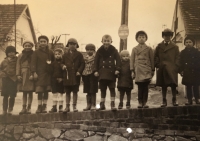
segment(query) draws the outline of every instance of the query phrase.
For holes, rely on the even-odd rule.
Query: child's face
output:
[[[128,61],[129,59],[129,55],[127,53],[126,55],[122,55],[122,60],[124,61]]]
[[[137,42],[140,44],[144,44],[145,43],[147,39],[145,35],[141,34],[140,34],[137,39]]]
[[[164,35],[163,38],[165,42],[169,42],[171,40],[172,36],[168,35]]]
[[[25,43],[24,45],[24,49],[25,51],[29,51],[32,50],[33,46],[29,43]]]
[[[103,45],[105,49],[108,49],[112,42],[111,38],[109,37],[103,37],[102,40]]]
[[[55,59],[61,59],[62,58],[62,54],[60,52],[56,51],[55,50],[54,57],[55,55]]]
[[[72,42],[69,42],[69,49],[72,50],[76,50],[77,48],[77,44]]]
[[[87,49],[86,51],[89,56],[92,56],[94,54],[94,50],[90,49]]]
[[[9,52],[8,55],[8,57],[12,58],[15,57],[16,53],[15,55],[15,52]]]
[[[188,47],[193,47],[193,42],[192,41],[188,39],[188,40],[185,41],[185,46]]]
[[[39,44],[40,48],[45,49],[48,45],[48,44],[47,40],[41,38],[39,41]]]

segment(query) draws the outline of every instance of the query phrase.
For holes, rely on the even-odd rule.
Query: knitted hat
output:
[[[18,52],[16,52],[16,48],[13,46],[7,46],[5,52],[7,57],[8,55],[8,53],[13,52],[15,52],[16,55]]]
[[[95,52],[96,48],[94,44],[87,44],[85,48],[87,50],[94,50]]]
[[[125,50],[122,50],[120,53],[120,55],[121,57],[125,55],[126,55],[130,56],[129,51]]]
[[[38,37],[38,42],[40,39],[44,39],[48,41],[46,42],[49,42],[49,40],[47,36],[43,35],[42,35]]]
[[[187,36],[184,40],[184,46],[186,41],[187,40],[191,40],[193,43],[193,47],[195,44],[195,40],[192,38],[188,36],[188,38]]]
[[[136,41],[139,35],[145,35],[146,39],[148,39],[147,33],[144,31],[138,31],[135,36]]]
[[[31,41],[26,40],[28,41],[24,41],[22,46],[25,47],[23,46],[27,43],[31,44],[32,48],[34,45]]]
[[[77,40],[74,38],[70,38],[67,43],[66,47],[69,47],[69,43],[76,43],[77,44],[77,48],[79,48],[79,46]]]
[[[63,56],[64,52],[62,48],[56,48],[54,51],[54,53],[57,52],[61,53]]]
[[[162,37],[165,36],[173,36],[173,34],[172,30],[171,30],[168,28],[166,28],[166,30],[165,28],[163,32],[162,30]]]
[[[102,42],[104,37],[105,38],[107,38],[105,39],[110,38],[112,42],[112,37],[110,35],[106,34],[102,37]]]

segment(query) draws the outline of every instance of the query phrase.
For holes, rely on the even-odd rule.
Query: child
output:
[[[164,40],[160,43],[158,45],[155,50],[155,57],[154,55],[155,66],[157,69],[157,74],[156,85],[162,87],[162,93],[163,101],[161,105],[161,107],[166,107],[167,105],[166,95],[167,91],[167,87],[170,86],[172,91],[172,102],[173,106],[178,106],[178,103],[176,99],[176,92],[177,94],[176,88],[178,84],[178,77],[179,59],[179,50],[178,46],[171,41],[173,34],[173,33],[170,29],[166,29],[162,32],[162,36]]]
[[[33,49],[34,44],[30,41],[25,41],[23,44],[24,51],[23,49],[22,53],[18,56],[17,64],[16,73],[19,84],[19,91],[23,92],[23,101],[22,105],[23,107],[20,113],[18,114],[31,114],[31,107],[33,96],[34,87],[34,83],[32,79],[33,77],[31,73],[30,67],[31,59],[33,52],[32,47]],[[28,98],[28,107],[27,104],[27,96]]]
[[[136,40],[139,44],[135,47],[132,50],[132,52],[130,60],[130,68],[132,71],[132,77],[135,78],[135,82],[138,86],[138,99],[139,103],[138,108],[146,108],[150,107],[146,104],[148,99],[148,86],[154,74],[154,67],[153,54],[153,50],[148,46],[144,43],[147,41],[148,37],[145,31],[138,31],[135,36]]]
[[[121,60],[121,69],[118,79],[118,83],[117,87],[120,93],[120,102],[118,108],[118,109],[122,109],[123,107],[123,101],[125,93],[126,93],[127,97],[127,101],[126,106],[127,109],[130,109],[131,105],[130,106],[131,95],[131,91],[133,88],[133,81],[131,76],[130,63],[130,55],[128,51],[126,50],[122,50],[120,54]]]
[[[181,75],[183,76],[182,80],[182,84],[185,85],[186,85],[187,90],[187,94],[188,102],[184,104],[187,105],[192,105],[192,99],[194,93],[194,95],[196,104],[200,104],[199,99],[199,87],[200,81],[199,83],[200,77],[199,62],[200,58],[200,54],[198,50],[194,47],[195,43],[194,39],[190,37],[186,37],[184,41],[185,49],[181,51],[180,56],[180,67]]]
[[[104,110],[106,109],[105,104],[106,93],[107,87],[109,87],[111,99],[111,110],[116,110],[115,105],[115,94],[116,96],[115,89],[116,77],[119,73],[121,66],[121,62],[119,54],[117,50],[114,46],[111,45],[112,41],[112,39],[110,35],[105,35],[102,37],[102,41],[103,45],[98,49],[95,57],[94,68],[94,75],[97,77],[99,77],[99,87],[101,91],[101,97],[100,108],[97,110]]]
[[[64,91],[63,80],[63,71],[61,66],[62,60],[62,56],[64,53],[62,49],[60,48],[58,48],[54,50],[55,61],[52,64],[52,85],[53,101],[53,106],[51,110],[49,111],[50,113],[57,112],[57,101],[59,105],[59,112],[63,112],[63,95]]]
[[[91,110],[96,110],[96,94],[98,91],[98,78],[94,76],[94,71],[93,73],[94,66],[95,50],[96,49],[95,45],[91,44],[87,44],[85,48],[87,53],[87,54],[84,59],[85,61],[85,67],[82,74],[82,77],[84,85],[83,92],[88,94],[86,96],[87,103],[87,107],[84,109],[83,109],[84,111]]]
[[[76,107],[79,88],[81,75],[83,71],[85,64],[83,57],[83,56],[77,49],[79,46],[77,40],[73,38],[70,38],[66,46],[67,47],[69,48],[68,52],[65,52],[63,58],[63,60],[62,69],[65,70],[63,81],[66,92],[66,107],[64,111],[64,113],[69,112],[70,110],[70,106],[71,92],[73,92],[73,111],[76,112],[78,111]]]
[[[12,46],[8,46],[6,49],[5,54],[6,52],[6,58],[1,62],[0,69],[0,76],[2,79],[2,87],[1,96],[3,96],[3,115],[5,115],[8,113],[10,116],[12,113],[15,101],[15,99],[17,92],[17,85],[16,68],[17,58],[16,53],[17,55],[16,48]]]
[[[51,75],[50,70],[51,62],[55,61],[54,60],[54,55],[52,51],[48,48],[48,44],[49,40],[47,36],[42,35],[38,37],[39,47],[33,54],[31,62],[31,71],[33,74],[34,80],[36,81],[35,84],[36,85],[35,92],[38,93],[38,107],[36,113],[47,113],[47,109],[48,92],[51,91]]]

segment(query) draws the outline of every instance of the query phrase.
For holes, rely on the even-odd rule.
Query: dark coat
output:
[[[190,48],[186,47],[185,49],[181,51],[180,56],[180,71],[183,72],[182,84],[187,85],[199,85],[200,83],[200,52],[195,48],[194,47]]]
[[[178,46],[171,42],[166,46],[165,47],[164,41],[160,43],[159,43],[155,50],[154,60],[155,64],[155,67],[158,68],[157,73],[156,85],[159,86],[169,86],[173,85],[177,86],[178,85],[178,81],[179,57],[179,50]]]
[[[94,68],[94,72],[98,72],[99,74],[99,80],[107,80],[116,81],[116,77],[115,72],[116,70],[120,71],[121,67],[121,60],[119,54],[117,50],[114,46],[110,45],[111,46],[107,49],[109,50],[105,50],[103,46],[102,46],[98,49],[95,57]]]
[[[130,61],[122,61],[121,66],[121,70],[118,78],[118,82],[117,87],[119,88],[121,87],[126,88],[133,89],[133,80],[131,76],[131,72],[132,73],[130,69]]]
[[[46,49],[48,50],[44,51],[40,48],[36,50],[33,54],[31,60],[31,72],[36,72],[38,76],[38,79],[35,84],[37,86],[50,86],[51,84],[51,74],[50,70],[51,66],[50,64],[47,64],[47,60],[50,60],[51,62],[51,64],[54,60],[54,55],[52,51],[53,50]]]
[[[65,65],[67,67],[67,71],[65,71],[63,77],[64,75],[64,84],[65,86],[69,86],[80,85],[80,80],[81,76],[76,76],[76,74],[78,71],[81,75],[85,66],[85,61],[84,63],[83,55],[78,51],[74,51],[73,55],[69,50],[68,52],[65,53],[63,57],[63,61],[62,66]]]

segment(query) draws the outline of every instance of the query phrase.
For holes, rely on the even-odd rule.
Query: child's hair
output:
[[[105,39],[110,38],[112,42],[112,37],[110,35],[106,34],[102,37],[102,42],[104,37],[105,38],[107,38]]]
[[[195,40],[192,38],[188,36],[188,38],[187,36],[184,40],[184,46],[186,41],[187,40],[191,40],[193,43],[193,47],[195,44]]]
[[[120,52],[120,56],[122,59],[122,56],[126,55],[130,56],[129,51],[125,50],[123,50]]]
[[[138,31],[135,36],[136,41],[137,39],[140,35],[144,35],[146,38],[147,40],[148,38],[147,33],[146,32],[141,30],[142,31]]]
[[[8,55],[8,53],[13,52],[16,54],[19,52],[16,52],[16,48],[13,46],[7,46],[5,52],[7,57]]]
[[[87,44],[85,48],[87,50],[94,50],[95,52],[96,48],[94,44]]]
[[[49,40],[47,36],[43,35],[42,35],[38,37],[38,41],[41,39],[45,39],[48,43],[49,41]]]
[[[54,50],[54,53],[57,52],[59,52],[62,56],[64,53],[63,49],[59,48],[57,48]]]
[[[25,44],[28,43],[33,47],[34,45],[32,42],[27,40],[28,41],[24,41],[22,46],[24,47]]]
[[[165,36],[173,36],[173,34],[172,30],[171,30],[167,28],[166,29],[165,28],[163,32],[162,30],[162,37]]]

